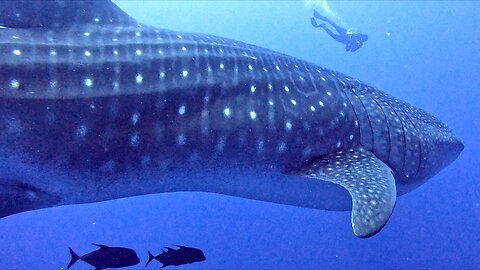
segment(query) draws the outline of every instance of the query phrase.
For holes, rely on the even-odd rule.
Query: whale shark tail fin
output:
[[[0,16],[0,28],[66,28],[84,24],[101,25],[109,24],[110,25],[118,25],[139,24],[137,22],[109,0],[77,0],[73,1],[67,0],[53,0],[49,1],[39,0],[0,0],[0,5],[1,9]]]

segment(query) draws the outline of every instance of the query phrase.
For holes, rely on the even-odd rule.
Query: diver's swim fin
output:
[[[314,11],[313,16],[318,19],[323,20],[326,18],[323,16],[315,10]]]
[[[315,19],[315,17],[314,19],[312,16],[311,21],[312,26],[317,28],[320,27],[324,27],[325,25],[325,23],[318,24]]]

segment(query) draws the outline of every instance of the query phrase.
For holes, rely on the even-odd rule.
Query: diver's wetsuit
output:
[[[358,33],[353,33],[349,32],[345,29],[339,26],[335,23],[327,18],[321,15],[316,11],[314,9],[314,17],[311,18],[311,24],[315,27],[320,27],[324,29],[329,35],[337,41],[342,43],[346,45],[346,51],[350,51],[353,52],[357,50],[362,47],[363,43],[368,40],[368,36],[366,34]],[[330,24],[338,33],[338,34],[335,33],[328,28],[325,23],[318,24],[315,19],[315,18],[326,22]]]

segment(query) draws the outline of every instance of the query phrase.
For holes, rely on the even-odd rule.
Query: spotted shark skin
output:
[[[453,161],[463,149],[463,145],[448,127],[429,114],[351,77],[287,55],[234,40],[203,34],[178,32],[140,24],[109,1],[37,1],[0,1],[5,8],[0,13],[0,179],[0,217],[30,210],[61,205],[95,202],[152,193],[191,191],[210,192],[317,209],[352,210],[352,225],[357,236],[367,237],[375,234],[384,226],[393,210],[396,197],[417,187]],[[58,10],[55,16],[46,10]]]

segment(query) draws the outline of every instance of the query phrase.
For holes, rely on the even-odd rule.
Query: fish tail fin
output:
[[[70,248],[69,247],[70,256],[71,254],[71,259],[67,267],[68,270],[75,262],[76,262],[81,258]]]
[[[149,250],[148,253],[149,257],[147,262],[145,266],[147,266],[154,258],[155,260],[155,257]]]

